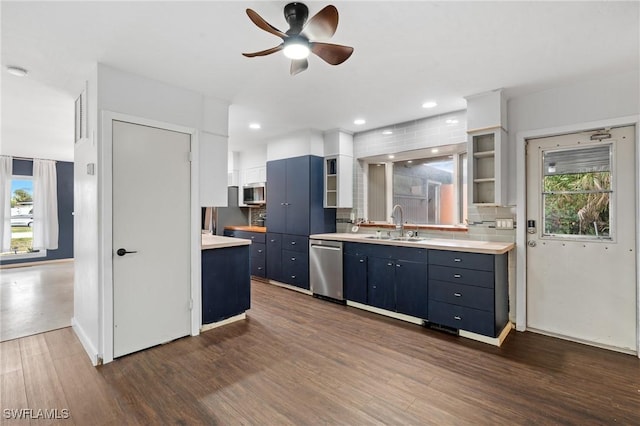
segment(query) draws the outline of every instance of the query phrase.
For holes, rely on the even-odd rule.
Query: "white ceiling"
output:
[[[439,2],[361,1],[307,2],[311,16],[330,3],[337,7],[341,18],[338,29],[331,42],[353,46],[356,50],[350,59],[335,68],[312,56],[308,70],[294,77],[289,75],[289,61],[280,53],[258,58],[245,58],[240,54],[276,46],[281,40],[257,28],[247,17],[244,10],[251,7],[276,28],[288,29],[282,13],[286,1],[228,2],[209,1],[183,2],[21,2],[1,1],[2,65],[19,65],[30,70],[29,77],[20,79],[2,71],[2,151],[9,154],[64,160],[73,159],[73,102],[95,61],[230,102],[230,148],[238,150],[302,129],[361,131],[465,108],[464,96],[503,87],[508,98],[607,74],[639,69],[639,2]],[[421,109],[422,102],[434,99],[439,106],[431,110]],[[256,121],[263,125],[260,131],[249,130],[248,123]],[[354,118],[366,118],[366,126],[354,126]]]

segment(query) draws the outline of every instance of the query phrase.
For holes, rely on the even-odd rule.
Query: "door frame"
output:
[[[198,133],[196,129],[170,123],[158,121],[136,116],[104,110],[101,115],[101,128],[102,142],[98,152],[99,156],[98,162],[103,172],[96,174],[103,179],[98,184],[99,190],[98,208],[100,216],[98,228],[99,240],[99,284],[100,288],[99,315],[99,340],[102,348],[101,355],[104,364],[113,361],[114,316],[113,311],[113,249],[112,202],[113,196],[112,177],[113,157],[112,153],[113,145],[113,136],[112,131],[113,121],[120,121],[172,131],[189,134],[191,139],[190,204],[191,262],[190,283],[192,304],[191,315],[191,336],[199,335],[201,320],[201,232],[200,228],[201,212],[199,205],[199,163],[193,160],[199,158],[199,146]]]
[[[527,234],[525,225],[527,220],[526,209],[526,196],[527,192],[526,179],[527,174],[526,165],[526,148],[528,139],[533,139],[581,132],[610,127],[635,126],[635,144],[636,150],[635,169],[636,182],[640,182],[640,114],[596,121],[579,123],[563,126],[516,132],[516,190],[517,198],[516,219],[518,225],[516,231],[516,254],[516,331],[526,331],[527,286],[526,279],[527,264],[526,249]],[[640,358],[640,184],[636,184],[636,191],[636,300],[637,340],[636,355]]]

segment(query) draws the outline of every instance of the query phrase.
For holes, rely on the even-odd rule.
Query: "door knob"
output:
[[[531,247],[536,247],[537,244],[535,240],[529,240],[527,243],[528,246]]]
[[[119,248],[116,252],[117,255],[119,256],[123,256],[126,254],[137,253],[137,251],[127,251],[127,250],[123,248]]]

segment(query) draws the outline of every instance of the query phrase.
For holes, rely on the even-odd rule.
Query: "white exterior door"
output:
[[[635,139],[633,127],[611,129],[609,139],[591,140],[591,132],[529,140],[527,148],[527,315],[527,329],[600,346],[631,352],[637,351],[637,317],[635,231]]]
[[[114,320],[113,341],[114,357],[121,356],[190,334],[191,319],[190,254],[190,135],[162,129],[113,120],[113,316]]]

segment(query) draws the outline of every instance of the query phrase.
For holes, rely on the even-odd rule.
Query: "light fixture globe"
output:
[[[310,52],[309,43],[304,37],[298,36],[293,36],[284,41],[284,47],[283,52],[286,57],[290,59],[297,60],[304,59],[308,57]]]

